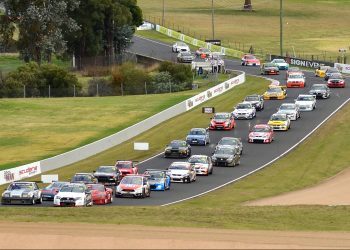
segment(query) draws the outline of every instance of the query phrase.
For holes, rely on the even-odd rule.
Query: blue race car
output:
[[[144,175],[148,177],[148,182],[149,180],[151,190],[154,191],[163,191],[168,190],[170,189],[171,181],[170,177],[167,170],[147,169],[144,174]]]
[[[186,138],[187,143],[191,145],[204,145],[204,146],[210,143],[209,132],[209,130],[204,128],[192,128]]]

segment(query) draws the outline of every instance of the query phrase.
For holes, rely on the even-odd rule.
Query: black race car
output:
[[[180,140],[173,140],[170,144],[166,146],[164,153],[164,157],[185,158],[191,156],[191,147],[186,141]]]

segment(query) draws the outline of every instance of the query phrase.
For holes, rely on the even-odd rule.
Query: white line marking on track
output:
[[[238,178],[232,180],[226,183],[214,188],[196,195],[176,201],[168,203],[161,205],[162,206],[167,206],[182,202],[188,200],[198,197],[203,195],[221,188],[225,186],[235,182],[248,176],[268,166],[287,154],[299,145],[304,141],[311,135],[320,127],[327,121],[336,113],[350,101],[350,98],[347,100],[328,116],[317,126],[298,142],[286,151],[275,158],[269,162],[258,168]]]

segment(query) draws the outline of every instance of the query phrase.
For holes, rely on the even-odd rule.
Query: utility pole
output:
[[[214,17],[214,0],[212,0],[212,38],[214,41],[215,37],[215,32]]]
[[[163,8],[162,9],[162,25],[164,28],[165,20],[165,0],[163,0],[162,3]]]
[[[283,56],[283,0],[280,0],[280,55]]]

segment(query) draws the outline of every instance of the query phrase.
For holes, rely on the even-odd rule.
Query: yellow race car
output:
[[[325,73],[328,68],[330,68],[330,66],[329,66],[322,65],[318,67],[315,71],[315,76],[318,77],[324,78],[325,77]]]
[[[286,98],[287,97],[286,88],[283,87],[285,86],[274,85],[270,85],[266,92],[263,94],[263,98],[266,100],[276,99],[281,100]]]
[[[271,126],[273,130],[277,130],[286,131],[289,129],[290,129],[291,122],[287,115],[288,114],[280,113],[277,113],[273,114],[267,124]]]

